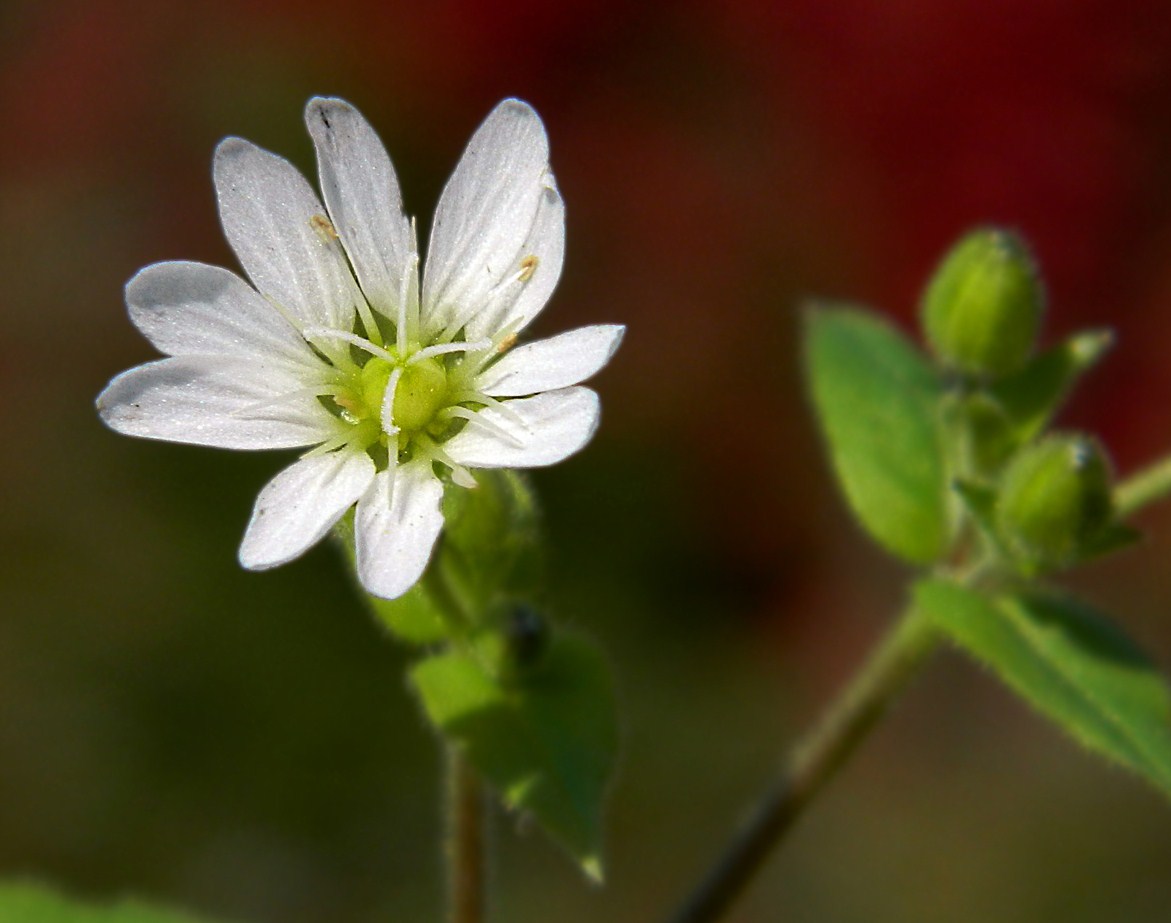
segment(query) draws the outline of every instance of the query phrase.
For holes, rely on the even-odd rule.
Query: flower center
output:
[[[434,358],[427,358],[407,366],[403,369],[396,386],[393,401],[392,415],[394,424],[404,432],[413,432],[426,427],[445,404],[448,383],[446,370],[441,360]],[[382,383],[383,392],[390,374],[389,368]],[[368,363],[366,367],[381,360],[375,359]]]

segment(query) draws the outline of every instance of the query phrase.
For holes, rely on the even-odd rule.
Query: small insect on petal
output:
[[[497,354],[503,354],[513,347],[518,339],[518,335],[515,333],[508,333],[501,341],[496,348]]]
[[[319,214],[315,214],[308,220],[311,226],[321,238],[324,243],[328,244],[339,239],[339,235],[336,229],[332,223],[325,215]]]
[[[520,271],[517,278],[521,282],[526,282],[531,279],[540,261],[536,255],[529,255],[520,260]]]

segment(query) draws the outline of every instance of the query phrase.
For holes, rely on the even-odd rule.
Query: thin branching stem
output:
[[[1171,494],[1171,456],[1155,463],[1120,483],[1115,489],[1114,496],[1116,513],[1121,520],[1128,517],[1144,506]]]
[[[671,923],[710,923],[719,919],[730,907],[800,815],[877,724],[899,693],[906,687],[939,644],[939,638],[923,615],[910,608],[872,652],[869,659],[811,732],[794,750],[784,769],[761,798],[749,818],[694,891],[670,919]]]

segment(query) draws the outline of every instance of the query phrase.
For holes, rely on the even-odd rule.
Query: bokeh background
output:
[[[1047,336],[1107,323],[1120,333],[1116,352],[1067,410],[1066,424],[1101,432],[1125,472],[1171,448],[1171,5],[1103,0],[785,0],[781,2],[475,2],[471,0],[157,3],[8,1],[0,6],[0,300],[0,874],[44,876],[86,896],[136,893],[233,920],[261,923],[407,923],[440,919],[442,871],[436,851],[438,754],[402,678],[408,655],[374,628],[330,546],[263,576],[239,570],[235,550],[257,490],[286,459],[132,441],[102,429],[91,404],[108,377],[153,355],[125,317],[120,287],[142,264],[178,257],[234,265],[217,223],[208,165],[217,140],[238,133],[314,169],[300,110],[314,93],[348,97],[380,128],[422,227],[469,134],[501,96],[523,96],[543,114],[568,212],[568,256],[561,286],[534,334],[595,322],[626,322],[630,332],[615,362],[598,379],[605,424],[587,452],[536,478],[548,511],[557,617],[593,635],[612,655],[623,702],[624,753],[609,803],[609,884],[593,889],[529,824],[496,817],[495,921],[660,920],[712,856],[792,740],[845,678],[900,603],[905,575],[855,529],[834,490],[799,385],[799,304],[813,294],[874,304],[911,330],[918,290],[940,252],[969,224],[991,221],[1019,228],[1035,245],[1052,294]],[[1171,809],[1140,782],[1085,756],[963,660],[942,657],[796,832],[730,920],[1155,922],[1171,915]],[[1152,510],[1148,543],[1079,577],[1079,586],[1171,668],[1171,515]]]

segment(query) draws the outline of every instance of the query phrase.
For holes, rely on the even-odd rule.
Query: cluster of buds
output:
[[[931,352],[953,381],[952,398],[966,450],[954,459],[952,477],[995,553],[1020,573],[1031,574],[1069,566],[1098,552],[1116,529],[1113,505],[1111,464],[1102,446],[1093,436],[1072,432],[1043,433],[1044,424],[1076,374],[1088,367],[1106,345],[1105,337],[1085,333],[1049,354],[1035,355],[1045,304],[1044,288],[1031,253],[1017,234],[985,227],[963,237],[944,258],[926,288],[922,306],[922,324]],[[1021,420],[1020,406],[1034,410]],[[1064,368],[1054,357],[1069,359]]]

